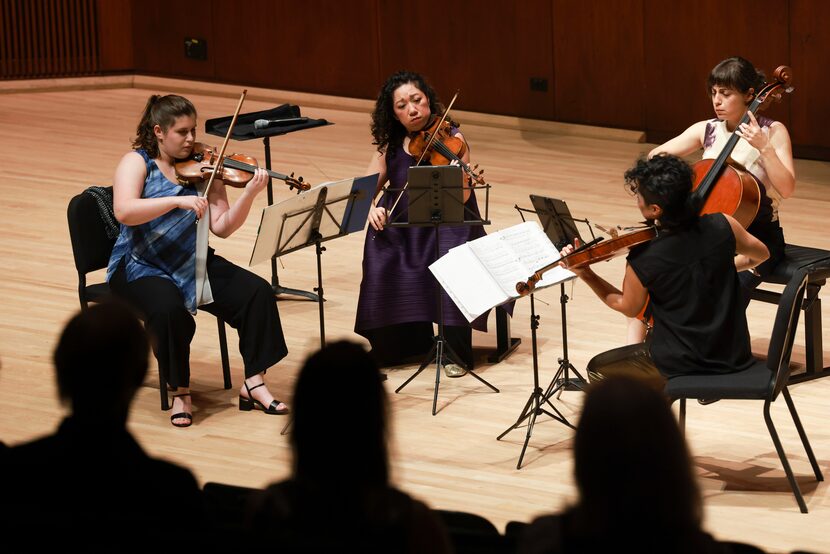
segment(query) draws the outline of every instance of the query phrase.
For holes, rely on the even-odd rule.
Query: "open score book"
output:
[[[558,260],[561,256],[536,221],[527,221],[453,248],[445,255],[428,267],[447,293],[467,319],[471,321],[493,307],[520,296],[516,289],[517,282],[526,280],[537,270]],[[574,278],[575,274],[561,267],[557,267],[546,272],[535,288],[540,289]]]

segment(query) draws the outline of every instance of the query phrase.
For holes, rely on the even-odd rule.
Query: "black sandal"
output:
[[[252,396],[251,391],[266,384],[264,382],[254,386],[255,387],[248,387],[247,382],[243,382],[250,398],[246,398],[240,394],[239,397],[239,411],[250,411],[256,408],[270,415],[286,415],[290,413],[290,409],[287,407],[281,410],[277,408],[282,402],[276,399],[272,401],[270,405],[266,408],[263,404]]]
[[[192,424],[193,417],[191,413],[183,412],[182,412],[171,415],[171,424],[176,427],[183,428],[191,426]],[[173,398],[191,396],[190,393],[183,393],[185,394],[173,395]],[[177,423],[173,421],[176,419],[185,419],[188,421],[185,423]]]

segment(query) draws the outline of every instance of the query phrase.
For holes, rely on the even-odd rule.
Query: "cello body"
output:
[[[719,175],[714,185],[706,196],[699,211],[701,215],[713,213],[723,213],[733,216],[745,229],[753,221],[759,209],[761,197],[760,184],[752,174],[732,162],[726,162],[723,166]],[[692,167],[694,174],[693,192],[697,190],[718,160],[707,159],[696,162]]]

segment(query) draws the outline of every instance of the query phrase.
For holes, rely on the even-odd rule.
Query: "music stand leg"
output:
[[[517,464],[517,469],[521,469],[524,456],[538,415],[544,414],[553,419],[573,429],[576,429],[550,401],[539,385],[538,366],[537,333],[540,318],[535,313],[534,295],[530,294],[531,315],[530,319],[531,331],[534,388],[515,423],[499,435],[496,440],[500,440],[511,431],[517,428],[524,422],[529,419],[526,434]],[[551,412],[544,408],[546,404],[552,411]]]
[[[440,284],[436,283],[436,299],[438,319],[438,334],[433,338],[434,343],[429,353],[417,371],[394,391],[398,393],[434,361],[436,365],[436,372],[432,413],[434,417],[437,413],[437,400],[442,362],[446,359],[452,361],[465,369],[467,373],[497,393],[500,392],[497,388],[478,375],[464,363],[459,358],[446,341],[444,334],[443,309]],[[440,259],[439,222],[433,225],[435,236],[435,259]]]
[[[314,289],[318,296],[320,335],[321,349],[326,346],[325,324],[324,313],[324,295],[322,275],[321,257],[326,248],[322,246],[319,240],[319,232],[318,235],[318,239],[315,243],[316,249],[317,266],[318,286]]]
[[[553,378],[545,391],[545,398],[549,398],[556,393],[558,400],[563,390],[572,391],[584,391],[588,383],[570,362],[568,355],[567,316],[567,312],[566,308],[569,298],[566,293],[564,283],[560,283],[560,301],[561,309],[563,356],[558,358],[559,366]],[[569,371],[573,372],[576,377],[569,377]]]

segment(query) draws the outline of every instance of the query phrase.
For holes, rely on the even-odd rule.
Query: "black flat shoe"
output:
[[[260,410],[269,415],[286,415],[290,413],[290,409],[287,407],[281,410],[277,408],[281,402],[275,398],[267,408],[259,401],[253,398],[251,391],[257,388],[265,385],[265,383],[261,383],[253,387],[248,387],[247,382],[245,382],[245,387],[250,398],[246,398],[240,394],[239,397],[239,411],[250,411],[254,409]]]
[[[191,413],[181,412],[171,415],[171,424],[176,427],[183,428],[191,426],[193,418]],[[174,395],[173,394],[173,398],[188,396],[192,396],[188,393],[184,393],[186,394]],[[177,419],[185,419],[188,421],[185,423],[177,423],[173,420]]]

